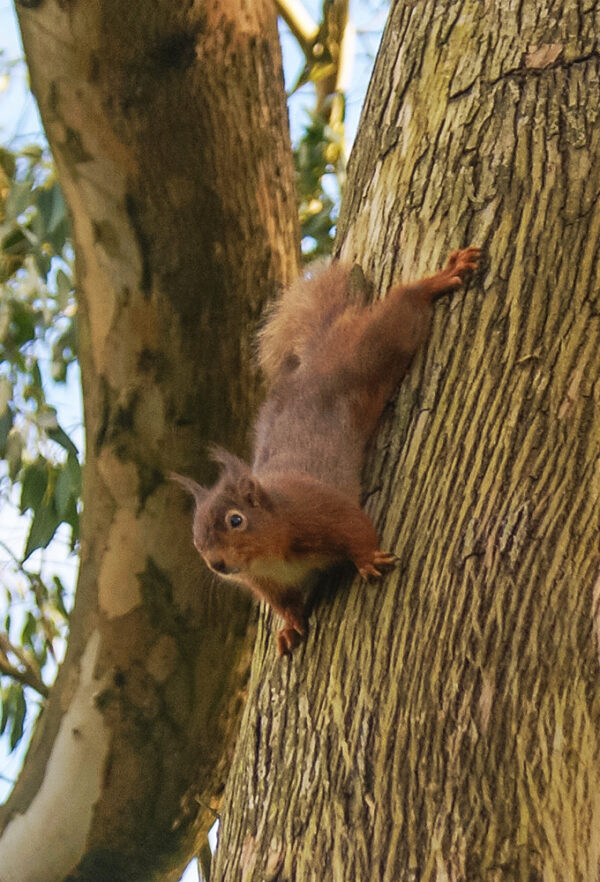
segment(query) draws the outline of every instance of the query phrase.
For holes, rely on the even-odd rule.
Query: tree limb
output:
[[[312,58],[312,49],[319,32],[319,27],[300,0],[276,0],[276,5],[279,13],[286,23],[299,44],[307,59]]]
[[[29,686],[45,698],[49,695],[49,690],[42,680],[37,667],[22,649],[13,645],[5,633],[0,633],[0,673],[8,676],[24,685]],[[21,666],[12,665],[8,657],[9,654],[16,656]]]

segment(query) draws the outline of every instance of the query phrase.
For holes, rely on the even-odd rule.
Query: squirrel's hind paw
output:
[[[386,568],[394,566],[397,560],[396,556],[393,553],[382,550],[375,550],[370,560],[361,565],[357,565],[358,570],[361,577],[367,579],[371,576],[381,578],[383,574],[379,568]]]

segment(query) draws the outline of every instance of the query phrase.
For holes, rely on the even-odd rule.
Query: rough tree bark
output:
[[[359,261],[382,292],[392,281],[429,272],[454,248],[472,243],[484,247],[485,266],[467,291],[437,305],[433,336],[386,416],[365,474],[365,495],[386,547],[399,555],[399,565],[379,586],[326,582],[310,620],[310,639],[290,660],[280,661],[261,621],[242,729],[226,790],[213,880],[264,880],[386,880],[593,880],[600,873],[600,700],[598,690],[598,605],[600,601],[600,124],[599,5],[578,0],[506,0],[499,2],[432,0],[418,4],[398,1],[391,12],[351,161],[339,239],[342,255]]]
[[[79,330],[87,438],[80,575],[67,657],[35,734],[22,774],[0,818],[0,881],[5,882],[55,882],[61,880],[175,879],[213,822],[237,733],[253,637],[249,604],[241,594],[208,578],[192,546],[189,504],[164,475],[169,468],[205,479],[212,476],[205,452],[208,438],[242,451],[257,396],[251,341],[261,306],[297,272],[298,239],[292,165],[275,16],[269,2],[173,3],[169,0],[124,4],[109,0],[88,3],[47,0],[18,7],[31,78],[73,220],[80,299]]]

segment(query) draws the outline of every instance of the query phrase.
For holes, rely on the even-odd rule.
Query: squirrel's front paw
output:
[[[285,655],[291,656],[294,649],[301,643],[304,638],[295,628],[287,627],[280,630],[277,635],[278,652],[280,656]]]
[[[481,251],[478,247],[472,246],[451,253],[443,272],[450,277],[449,284],[450,287],[457,287],[463,284],[467,275],[477,269]]]
[[[382,572],[378,568],[382,567],[386,568],[394,565],[397,559],[392,553],[382,550],[375,550],[372,554],[371,558],[365,562],[356,563],[358,570],[361,576],[366,579],[370,576],[378,578],[382,578]]]
[[[302,642],[305,637],[307,629],[306,617],[303,608],[298,604],[291,604],[282,610],[282,613],[286,626],[278,632],[277,639],[278,649],[279,655],[291,655],[292,651]]]

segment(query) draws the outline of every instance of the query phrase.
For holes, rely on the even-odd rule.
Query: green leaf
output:
[[[24,514],[26,510],[31,509],[36,510],[41,503],[45,493],[48,481],[48,466],[45,460],[40,457],[33,463],[25,468],[22,479],[21,491],[20,510],[21,514]]]
[[[7,220],[12,220],[16,221],[33,203],[32,186],[28,180],[19,182],[13,182],[5,202],[5,216]]]
[[[10,746],[11,753],[22,738],[24,729],[24,725],[26,714],[26,706],[23,688],[18,686],[16,692],[16,698],[11,731],[9,742]]]
[[[65,588],[58,576],[54,575],[53,580],[55,586],[54,601],[59,612],[65,619],[69,619],[69,614],[64,604]]]
[[[51,269],[52,263],[51,255],[47,254],[41,247],[35,247],[32,252],[35,260],[35,264],[38,274],[42,279],[46,279]]]
[[[68,499],[64,513],[61,516],[62,522],[66,523],[71,529],[70,546],[70,550],[73,551],[79,538],[79,534],[80,518],[78,506],[78,498],[72,495]]]
[[[68,233],[68,222],[66,212],[66,208],[60,187],[55,183],[51,187],[41,189],[36,191],[38,212],[39,212],[36,225],[36,231],[40,241],[50,241],[56,254],[61,252],[65,239]]]
[[[14,176],[16,168],[16,159],[14,154],[10,151],[3,147],[0,147],[0,166],[8,178],[11,180]]]
[[[57,269],[55,280],[57,292],[57,298],[61,308],[64,308],[73,293],[73,284],[72,279],[61,269]]]
[[[11,383],[7,377],[2,376],[0,379],[0,416],[4,415],[13,396],[13,388]]]
[[[27,305],[14,299],[9,302],[9,306],[11,315],[10,326],[10,331],[11,341],[13,345],[19,347],[35,338],[35,318],[31,308]]]
[[[79,533],[79,513],[77,505],[77,500],[74,496],[70,496],[65,513],[62,520],[70,526],[73,532],[72,541],[72,548],[74,543],[78,539]]]
[[[73,496],[78,499],[81,495],[82,491],[82,474],[81,467],[75,451],[68,454],[66,466],[69,472]]]
[[[28,611],[21,633],[21,646],[26,647],[34,648],[33,639],[37,633],[38,628],[38,624],[36,619],[30,611]]]
[[[71,482],[71,473],[66,466],[59,470],[58,477],[56,482],[54,494],[57,512],[60,517],[64,520],[67,509],[72,497],[73,489]]]
[[[5,458],[7,451],[7,442],[10,431],[13,425],[13,414],[11,409],[9,406],[0,418],[0,458]]]
[[[52,539],[61,521],[55,506],[53,499],[50,504],[42,503],[35,511],[28,536],[24,555],[23,562],[36,550],[40,548],[46,548]]]
[[[0,226],[0,250],[11,256],[24,255],[29,251],[30,246],[29,241],[20,228],[13,223],[5,223]]]
[[[4,734],[9,716],[9,689],[2,689],[0,693],[1,699],[0,733],[0,736]]]
[[[22,454],[24,446],[24,440],[17,428],[13,426],[9,431],[6,442],[5,456],[8,466],[9,476],[11,481],[15,481],[18,474],[21,468],[22,462]]]
[[[41,372],[37,358],[33,363],[31,370],[32,381],[35,386],[41,390],[43,389],[43,384]]]

